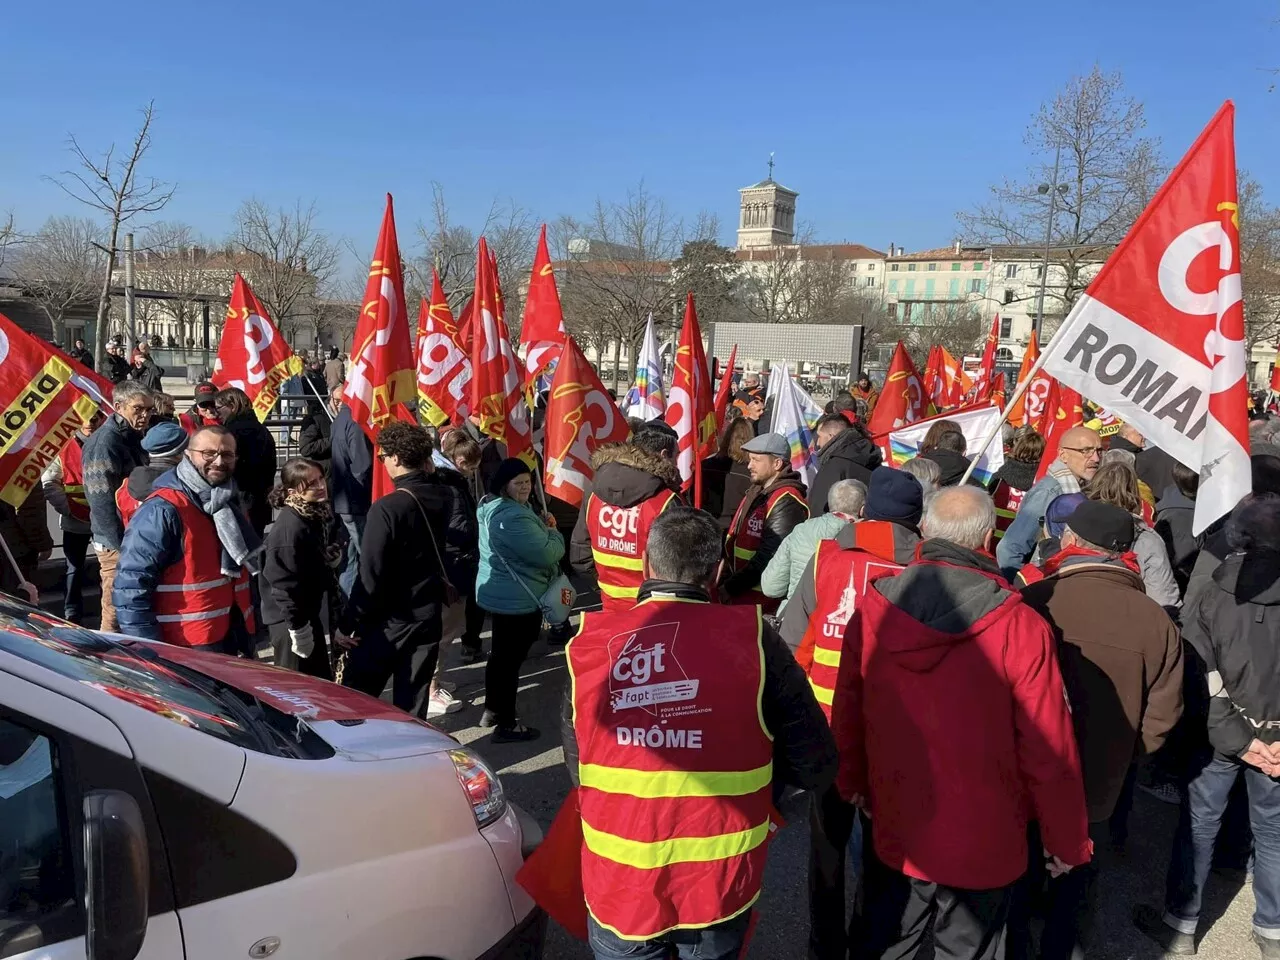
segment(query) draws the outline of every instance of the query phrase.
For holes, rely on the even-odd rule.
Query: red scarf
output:
[[[1076,545],[1062,549],[1056,554],[1047,560],[1042,569],[1043,576],[1048,577],[1057,574],[1065,561],[1075,557],[1091,557],[1102,561],[1119,559],[1129,569],[1135,573],[1141,574],[1140,564],[1136,555],[1132,550],[1120,554],[1110,553],[1103,553]]]

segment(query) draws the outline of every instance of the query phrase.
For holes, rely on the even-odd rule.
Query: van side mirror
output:
[[[133,960],[139,952],[145,937],[148,919],[149,863],[145,824],[135,798],[115,789],[87,792],[83,802],[84,838],[84,857],[86,868],[87,960]]]

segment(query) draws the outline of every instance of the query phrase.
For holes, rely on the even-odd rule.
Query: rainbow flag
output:
[[[972,459],[1001,417],[1001,408],[989,403],[950,411],[943,415],[918,421],[889,432],[886,445],[894,466],[898,466],[917,455],[926,435],[936,419],[946,419],[957,424],[967,440],[967,455]],[[998,428],[989,446],[978,457],[973,476],[986,485],[1004,463],[1004,449]],[[877,441],[885,436],[879,434]]]
[[[665,411],[665,403],[662,391],[663,380],[660,354],[654,330],[652,313],[649,313],[641,349],[637,362],[635,381],[626,395],[623,408],[627,416],[650,420],[661,418]]]
[[[812,484],[817,472],[817,457],[814,440],[814,426],[822,411],[812,399],[791,377],[786,362],[772,366],[770,374],[770,391],[773,396],[773,417],[771,430],[783,436],[789,444],[791,455],[791,465],[807,485]]]

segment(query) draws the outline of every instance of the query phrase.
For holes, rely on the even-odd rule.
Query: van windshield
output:
[[[251,697],[244,696],[192,669],[163,661],[145,644],[121,644],[91,632],[33,613],[21,618],[9,616],[10,610],[0,610],[0,649],[165,718],[252,751],[299,757],[313,756],[302,741],[292,744],[281,728],[290,724],[289,718],[268,716],[268,710]],[[311,734],[306,745],[313,747],[317,739]],[[321,754],[332,754],[321,746]]]

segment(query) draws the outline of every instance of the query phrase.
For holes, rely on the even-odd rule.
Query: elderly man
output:
[[[1027,817],[1039,821],[1051,873],[1059,874],[1089,861],[1091,853],[1080,764],[1050,627],[1007,584],[989,554],[995,526],[994,505],[984,492],[966,485],[941,490],[929,499],[920,526],[925,538],[914,561],[899,573],[872,579],[848,625],[832,723],[841,758],[837,784],[842,798],[865,807],[869,839],[866,863],[863,957],[913,957],[930,927],[937,955],[972,960],[995,960],[1005,955],[1005,929],[1017,883],[1028,868]]]
[[[777,609],[778,601],[767,597],[760,590],[761,575],[785,538],[797,526],[809,517],[805,486],[791,466],[789,443],[778,433],[767,433],[754,438],[742,446],[742,451],[748,454],[748,468],[752,481],[727,532],[725,575],[719,586],[727,602],[734,604],[760,604],[770,613]]]
[[[250,653],[255,627],[249,576],[259,572],[262,545],[243,510],[232,475],[237,455],[235,437],[224,427],[212,426],[199,429],[190,439],[185,458],[172,470],[156,479],[151,496],[141,504],[125,532],[113,594],[121,632],[145,639],[233,655]]]
[[[1047,474],[1024,495],[1014,519],[996,548],[996,557],[1005,576],[1011,581],[1031,556],[1043,525],[1047,507],[1055,498],[1065,493],[1078,493],[1098,470],[1104,448],[1097,431],[1081,426],[1070,429],[1063,435],[1056,460],[1049,466]]]
[[[116,384],[113,390],[114,414],[83,444],[82,455],[84,492],[89,507],[92,542],[99,564],[101,583],[101,607],[100,628],[111,632],[118,627],[112,600],[112,587],[124,532],[124,524],[115,498],[117,491],[135,467],[148,463],[148,457],[140,444],[155,405],[151,392],[139,383],[127,380]]]
[[[835,538],[848,524],[860,520],[867,497],[867,487],[860,480],[839,480],[830,490],[829,499],[830,512],[814,517],[799,524],[782,542],[777,552],[769,562],[761,576],[761,590],[767,597],[784,598],[777,614],[781,617],[788,601],[794,593],[806,567],[812,559],[822,541]]]

